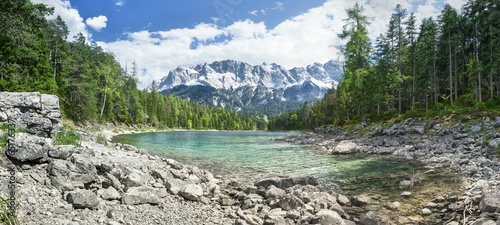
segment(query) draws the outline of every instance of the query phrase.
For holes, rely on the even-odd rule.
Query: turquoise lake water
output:
[[[325,186],[333,188],[354,178],[359,179],[384,176],[392,174],[407,173],[415,169],[417,165],[413,162],[399,158],[384,156],[347,156],[329,155],[312,146],[300,145],[272,140],[272,138],[281,137],[288,135],[300,135],[300,133],[280,132],[208,131],[174,131],[170,132],[163,132],[122,135],[115,137],[112,141],[129,144],[146,149],[152,153],[172,158],[184,163],[194,164],[201,168],[208,169],[217,175],[242,177],[253,180],[270,175],[286,174],[305,175],[313,175]]]

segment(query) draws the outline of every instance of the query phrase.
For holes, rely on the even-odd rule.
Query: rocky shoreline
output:
[[[447,125],[434,124],[430,126],[424,123],[409,118],[401,124],[394,124],[391,128],[383,129],[377,124],[367,126],[364,122],[351,130],[342,129],[332,126],[316,129],[315,132],[309,133],[304,136],[289,136],[275,140],[299,144],[314,145],[331,154],[378,154],[399,156],[411,160],[416,160],[437,169],[446,169],[460,176],[468,182],[461,196],[435,196],[433,201],[423,203],[415,206],[422,216],[434,215],[437,219],[427,223],[436,224],[500,224],[500,163],[498,153],[500,146],[500,134],[493,130],[500,126],[500,116],[493,121],[486,117],[481,123],[470,126],[466,128],[463,124]],[[403,180],[398,184],[403,188],[413,183],[411,179]],[[408,218],[395,222],[404,224]],[[428,172],[434,172],[433,168]]]
[[[17,215],[22,224],[236,224],[240,225],[267,224],[390,224],[395,222],[385,221],[375,212],[367,210],[371,205],[380,203],[363,194],[349,197],[336,193],[323,191],[312,176],[281,176],[264,178],[250,185],[240,180],[215,176],[211,172],[170,159],[149,154],[147,150],[124,144],[96,143],[98,135],[113,136],[110,132],[82,132],[83,141],[80,148],[70,145],[55,145],[50,137],[62,128],[58,97],[36,93],[17,93],[0,99],[0,123],[7,123],[7,118],[15,121],[16,126],[24,129],[27,133],[17,133],[11,140],[15,145],[15,153],[6,152],[8,159],[3,156],[0,165],[0,196],[5,197],[9,195],[8,182],[13,169],[16,186]],[[414,206],[423,209],[418,213],[424,216],[431,214],[442,216],[440,220],[429,221],[422,217],[417,218],[405,217],[395,223],[400,224],[428,223],[433,224],[457,224],[465,219],[470,224],[497,224],[499,220],[500,204],[498,175],[500,164],[489,148],[477,146],[479,137],[465,133],[448,134],[427,136],[398,134],[403,128],[395,126],[387,130],[373,130],[373,136],[361,135],[353,136],[332,127],[304,136],[283,138],[284,141],[322,146],[325,150],[340,153],[371,153],[400,155],[412,160],[424,155],[429,163],[436,167],[463,168],[458,171],[468,178],[472,184],[462,196],[437,196],[435,200],[422,206]],[[397,214],[398,206],[397,201],[386,207]],[[500,135],[496,135],[489,143],[500,141]],[[398,185],[407,185],[407,181],[403,181]],[[360,212],[351,215],[348,211]]]

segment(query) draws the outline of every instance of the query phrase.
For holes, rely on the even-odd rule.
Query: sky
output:
[[[337,35],[341,33],[346,15],[345,9],[353,6],[357,2],[365,8],[364,14],[369,17],[371,23],[368,29],[371,40],[375,40],[381,33],[385,33],[391,16],[398,3],[410,12],[414,12],[418,22],[427,17],[437,18],[444,4],[449,4],[459,11],[466,0],[277,0],[191,0],[187,1],[175,0],[30,0],[34,3],[43,3],[54,8],[54,14],[50,18],[60,15],[69,27],[69,42],[79,31],[91,42],[95,42],[105,50],[113,53],[122,66],[130,69],[134,61],[139,69],[138,82],[139,89],[145,88],[154,80],[158,80],[167,75],[169,71],[179,66],[194,66],[198,64],[230,59],[246,62],[252,65],[258,65],[264,63],[276,63],[288,69],[307,66],[315,62],[324,63],[333,59],[339,59],[339,46],[345,44],[345,40],[340,40]]]

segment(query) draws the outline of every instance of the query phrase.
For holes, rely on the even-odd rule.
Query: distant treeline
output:
[[[500,111],[500,0],[469,0],[459,12],[448,4],[443,7],[437,19],[424,18],[417,29],[415,15],[398,5],[388,22],[388,29],[373,42],[369,38],[367,27],[371,20],[363,14],[363,7],[357,4],[353,7],[346,10],[348,16],[345,20],[344,31],[337,36],[347,42],[341,49],[344,62],[344,74],[337,87],[333,87],[322,99],[311,106],[307,103],[300,109],[273,117],[269,123],[270,129],[309,129],[327,124],[343,124],[360,121],[366,119],[378,120],[390,118],[396,115],[413,116],[429,116],[458,113],[472,109],[476,111]]]
[[[46,16],[53,13],[53,9],[47,7],[43,4],[33,4],[28,0],[1,0],[0,5],[0,91],[25,92],[37,91],[42,93],[55,94],[60,97],[60,103],[64,116],[78,123],[93,122],[103,122],[124,123],[130,125],[149,125],[166,128],[210,129],[231,130],[246,130],[265,129],[267,124],[254,121],[246,117],[228,110],[205,106],[169,96],[164,96],[156,92],[154,82],[150,91],[137,89],[137,65],[133,63],[130,71],[119,64],[112,53],[106,52],[100,47],[94,43],[89,45],[81,33],[75,36],[71,42],[67,41],[68,29],[65,23],[59,16],[53,20],[47,20]]]

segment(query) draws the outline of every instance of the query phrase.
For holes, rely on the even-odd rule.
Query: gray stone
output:
[[[133,187],[127,190],[127,191],[122,197],[122,202],[125,204],[129,205],[148,204],[159,204],[160,202],[160,198],[165,196],[165,194],[162,194],[160,191],[148,186],[142,186],[140,187]]]
[[[479,125],[475,125],[471,127],[470,128],[470,132],[473,133],[477,133],[481,131],[481,126]]]
[[[399,184],[399,188],[402,189],[409,189],[411,185],[411,181],[407,180],[403,180],[405,181],[401,181]]]
[[[488,144],[488,150],[491,155],[495,155],[499,154],[500,148],[500,138],[495,138],[497,139],[490,140],[490,142]]]
[[[51,139],[45,138],[40,137],[25,133],[16,133],[14,139],[14,152],[6,151],[6,154],[11,157],[22,162],[42,162],[47,161],[48,157],[48,152],[53,148]]]
[[[290,194],[284,195],[286,196],[281,197],[278,203],[279,207],[287,211],[297,209],[300,207],[304,206],[304,202],[300,199],[295,196],[296,195]]]
[[[127,151],[135,151],[133,152],[137,151],[137,147],[127,144],[124,144],[120,147],[123,149]]]
[[[355,206],[361,207],[366,205],[370,203],[371,201],[372,200],[368,197],[364,195],[359,195],[355,197],[354,196],[351,200],[351,203]]]
[[[361,216],[360,220],[360,224],[365,225],[379,225],[381,224],[379,220],[375,214],[371,211],[369,211],[369,212],[362,216]]]
[[[194,201],[198,200],[199,197],[203,196],[203,190],[201,186],[196,184],[187,184],[180,192],[179,190],[179,194],[186,199]]]
[[[433,212],[429,209],[427,208],[423,208],[425,209],[422,209],[421,213],[422,211],[422,215],[429,215]]]
[[[141,186],[147,183],[148,179],[149,181],[148,175],[141,171],[134,168],[133,168],[126,170],[126,173],[124,177],[120,180],[121,182],[125,187],[125,188],[136,187]]]
[[[101,195],[102,198],[106,200],[115,200],[120,198],[121,197],[119,193],[116,189],[112,187],[108,187]]]
[[[494,121],[493,125],[495,128],[497,127],[500,127],[500,118],[498,115],[495,119],[495,123]]]
[[[168,180],[164,182],[164,184],[168,191],[170,191],[172,194],[177,195],[182,188],[187,184],[186,182],[179,179],[173,178],[172,179],[168,179]]]
[[[118,190],[120,190],[122,189],[122,185],[118,179],[113,175],[109,173],[104,173],[103,176],[104,180],[102,180],[102,184],[103,188],[113,187]]]
[[[330,225],[345,225],[345,223],[344,221],[339,214],[333,211],[329,210],[324,210],[324,209],[317,212],[314,219],[312,221],[313,224]]]
[[[86,190],[77,190],[68,193],[66,199],[69,203],[73,205],[73,207],[77,209],[90,208],[92,209],[95,208],[99,205],[99,201],[97,197],[92,191]]]
[[[493,213],[498,210],[500,210],[500,189],[496,189],[486,193],[481,197],[481,202],[480,200],[479,208],[482,212],[486,212]]]
[[[357,144],[352,141],[348,140],[343,140],[345,141],[342,141],[333,148],[332,153],[335,154],[348,154],[355,153],[358,151],[359,147]]]
[[[497,225],[497,223],[495,221],[483,218],[479,218],[481,219],[476,220],[473,225]]]
[[[340,205],[344,206],[349,204],[350,202],[350,200],[345,196],[341,194],[338,194],[337,197],[337,201]]]
[[[72,155],[75,151],[75,146],[71,145],[56,145],[56,146],[48,151],[49,158],[50,157],[60,159],[67,159],[72,156]]]
[[[276,199],[281,197],[285,195],[287,193],[284,190],[277,188],[273,186],[271,186],[266,192],[264,196],[267,198],[269,198]]]
[[[257,187],[261,187],[266,188],[266,189],[272,185],[283,190],[287,188],[292,187],[296,185],[311,185],[315,186],[319,184],[318,183],[317,181],[314,177],[310,176],[295,176],[289,175],[291,176],[280,176],[274,177],[264,178],[258,181],[253,184]]]

